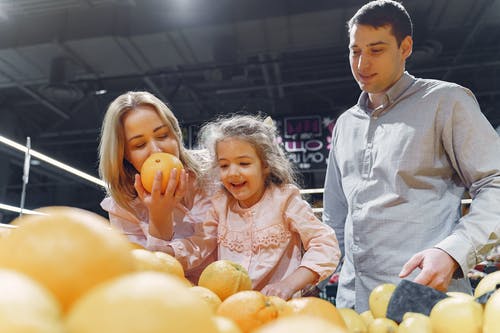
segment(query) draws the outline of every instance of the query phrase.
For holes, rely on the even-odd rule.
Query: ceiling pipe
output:
[[[61,117],[65,119],[71,118],[61,109],[42,97],[40,95],[23,85],[20,81],[1,70],[0,69],[0,74],[4,76],[10,80],[14,85],[24,92]],[[0,61],[8,65],[4,60],[0,58]]]

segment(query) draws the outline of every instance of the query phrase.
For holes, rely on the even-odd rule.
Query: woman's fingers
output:
[[[134,181],[134,187],[140,199],[143,200],[146,194],[146,190],[144,188],[142,184],[141,179],[139,174],[135,174]]]

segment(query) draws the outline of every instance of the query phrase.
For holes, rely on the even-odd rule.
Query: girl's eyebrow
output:
[[[253,157],[249,155],[241,155],[234,158],[237,159],[251,158],[250,159]],[[218,158],[219,162],[221,160],[229,160],[226,158]]]

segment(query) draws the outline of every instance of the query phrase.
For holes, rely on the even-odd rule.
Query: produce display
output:
[[[386,317],[388,305],[397,287],[391,284],[383,284],[372,290],[369,300],[370,310],[360,313],[350,309],[337,308],[329,301],[316,297],[299,297],[288,301],[251,290],[251,280],[242,265],[226,260],[215,261],[203,271],[198,286],[194,286],[185,278],[182,266],[175,258],[162,252],[151,251],[135,246],[122,234],[110,226],[107,220],[91,212],[69,207],[48,207],[39,210],[40,215],[23,216],[12,223],[17,226],[0,237],[0,332],[67,333],[199,333],[300,333],[304,332],[325,333],[455,333],[487,333],[500,332],[500,290],[496,290],[500,282],[500,271],[493,272],[485,276],[477,285],[474,296],[456,292],[448,292],[445,298],[436,303],[428,315],[406,311],[400,323]]]

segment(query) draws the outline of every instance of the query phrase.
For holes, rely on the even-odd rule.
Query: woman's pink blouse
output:
[[[165,251],[166,247],[170,246],[177,249],[176,257],[181,263],[185,269],[187,278],[196,283],[200,273],[205,266],[215,259],[215,252],[206,254],[203,258],[192,259],[191,254],[194,250],[188,247],[190,243],[185,243],[181,241],[185,238],[193,236],[198,228],[201,230],[203,221],[210,206],[210,200],[199,191],[192,190],[193,186],[183,199],[182,204],[179,204],[174,211],[174,234],[172,240],[165,240],[156,238],[150,235],[149,230],[149,223],[148,210],[139,200],[135,200],[132,204],[135,210],[135,214],[133,214],[117,204],[111,197],[106,197],[101,203],[101,207],[109,213],[109,220],[112,225],[127,236],[130,241],[138,244],[152,251]]]

